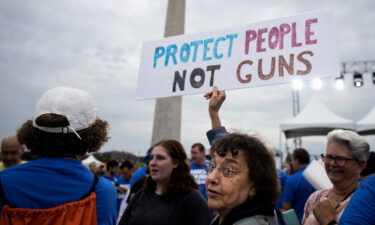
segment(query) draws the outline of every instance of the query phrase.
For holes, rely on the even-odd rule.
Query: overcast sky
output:
[[[0,127],[0,138],[14,134],[24,121],[31,119],[35,104],[44,91],[57,86],[71,86],[84,89],[91,93],[97,101],[100,117],[109,121],[111,140],[103,146],[102,151],[123,150],[139,155],[143,154],[150,146],[155,100],[136,101],[135,97],[142,42],[163,38],[167,0],[78,0],[38,0],[19,1],[9,0],[0,0]],[[273,19],[325,8],[333,8],[338,40],[338,49],[341,62],[367,60],[375,60],[375,0],[352,1],[346,0],[285,1],[267,0],[260,1],[238,0],[186,0],[185,34],[189,34],[249,24],[259,21]],[[290,85],[272,86],[239,90],[227,92],[228,97],[222,108],[222,121],[227,127],[258,134],[270,145],[279,147],[279,123],[292,118],[292,90]],[[310,89],[308,81],[300,94],[301,109],[306,104],[311,95],[316,94],[329,109],[342,117],[356,121],[362,118],[375,104],[375,86],[371,81],[371,73],[364,74],[365,84],[360,88],[353,88],[351,74],[346,75],[346,89],[339,91],[334,89],[332,79],[325,80],[323,88],[318,91]],[[210,127],[206,100],[200,95],[184,96],[183,104],[181,141],[188,151],[194,142],[201,142],[208,147],[205,133]],[[325,139],[321,137],[303,138],[303,145],[314,154],[323,153]],[[372,149],[374,149],[374,136],[368,136]]]

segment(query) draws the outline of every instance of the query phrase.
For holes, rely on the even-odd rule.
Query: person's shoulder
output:
[[[296,181],[302,179],[304,179],[303,174],[302,176],[304,169],[303,167],[303,169],[299,169],[296,173],[293,174],[288,177],[288,181],[290,178],[293,182],[293,180]]]
[[[328,193],[330,189],[325,189],[321,190],[318,190],[313,192],[309,197],[310,200],[311,198],[311,201],[315,201],[314,202],[319,200],[325,197],[327,197]]]
[[[116,190],[114,186],[111,181],[108,180],[102,176],[99,176],[98,179],[97,187],[98,189],[103,191],[106,192],[116,192]]]
[[[199,190],[194,188],[190,188],[187,193],[190,195],[196,196],[200,194],[200,191]]]
[[[373,175],[368,176],[364,181],[363,180],[364,185],[368,185],[374,187],[375,189],[375,185],[372,184],[375,184],[375,174]]]
[[[366,193],[370,192],[374,194],[372,195],[375,196],[375,175],[372,175],[366,178],[362,181],[361,182],[359,186],[357,192],[356,190],[357,195],[363,195],[366,191]]]
[[[140,167],[134,172],[133,177],[136,176],[142,176],[146,173],[147,169],[147,166],[145,165]]]
[[[27,162],[12,166],[4,169],[0,171],[1,174],[10,174],[20,172],[20,173],[25,172],[25,168],[29,167],[33,164],[30,163],[33,162],[32,160],[31,162]]]
[[[193,170],[198,169],[198,165],[193,161],[191,163],[190,161],[190,166],[191,170]]]
[[[302,177],[302,175],[297,172],[293,174],[289,176],[288,175],[286,182],[290,184],[295,184],[296,181]]]
[[[118,183],[122,185],[126,185],[129,184],[129,181],[125,180],[123,177],[119,176],[118,179]]]
[[[312,193],[313,194],[319,196],[326,196],[328,193],[330,189],[325,189],[321,190],[318,190]]]
[[[190,199],[200,200],[198,201],[203,200],[204,200],[204,198],[200,192],[200,191],[194,188],[191,188],[187,190],[184,195],[185,199],[192,200]]]
[[[278,176],[279,178],[285,182],[286,178],[287,180],[289,176],[288,175],[285,171],[281,170],[277,170]]]

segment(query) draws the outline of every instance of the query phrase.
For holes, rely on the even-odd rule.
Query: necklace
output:
[[[357,187],[356,187],[351,191],[339,202],[335,208],[336,209],[338,209],[340,204],[348,198],[356,191]]]

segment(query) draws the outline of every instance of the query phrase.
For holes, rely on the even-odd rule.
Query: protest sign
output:
[[[243,26],[196,34],[192,34],[170,37],[156,41],[145,42],[142,51],[137,90],[137,99],[145,99],[184,95],[208,92],[212,90],[212,86],[216,85],[225,90],[288,83],[297,78],[303,80],[335,76],[339,75],[339,65],[336,40],[331,10],[321,10],[295,16],[270,20]]]

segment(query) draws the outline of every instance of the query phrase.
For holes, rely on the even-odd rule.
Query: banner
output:
[[[137,99],[146,99],[167,97],[209,92],[214,85],[226,90],[287,83],[295,79],[307,80],[315,78],[338,76],[340,71],[337,50],[337,44],[331,10],[321,10],[295,16],[271,20],[233,28],[224,29],[216,31],[170,37],[156,41],[144,42],[142,51],[137,90]]]

